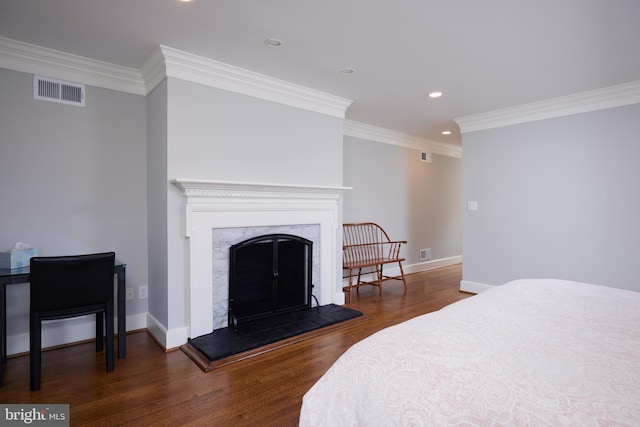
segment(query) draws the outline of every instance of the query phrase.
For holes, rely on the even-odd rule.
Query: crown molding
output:
[[[145,62],[142,68],[142,73],[147,83],[147,92],[151,91],[164,77],[173,77],[200,84],[283,104],[340,118],[344,118],[347,108],[353,101],[291,83],[224,63],[161,45],[156,48]]]
[[[343,131],[344,135],[407,148],[431,152],[437,154],[458,158],[462,158],[462,149],[458,147],[438,142],[412,136],[404,133],[350,120],[345,120]]]
[[[461,133],[465,133],[548,119],[582,113],[640,103],[640,81],[628,83],[580,93],[527,104],[510,108],[492,111],[484,113],[454,119],[461,129]]]
[[[27,73],[45,76],[78,83],[140,95],[145,95],[145,85],[139,70],[120,66],[30,44],[6,38],[0,36],[0,68],[4,68]]]
[[[0,67],[17,71],[34,74],[140,95],[146,95],[166,77],[174,77],[271,101],[341,118],[352,101],[280,80],[271,77],[160,45],[149,56],[140,70],[116,65],[22,42],[6,38],[0,36]]]

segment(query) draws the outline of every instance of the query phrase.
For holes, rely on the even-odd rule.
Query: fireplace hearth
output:
[[[237,328],[228,327],[215,330],[210,333],[190,340],[182,349],[189,357],[205,371],[209,371],[215,368],[256,356],[303,340],[310,335],[317,335],[330,332],[350,320],[363,317],[362,313],[356,310],[332,304],[316,306],[306,310],[291,311],[269,317],[255,319],[239,324]]]

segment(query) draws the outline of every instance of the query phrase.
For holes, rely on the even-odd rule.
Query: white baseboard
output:
[[[405,274],[414,273],[420,272],[443,267],[454,265],[462,263],[462,255],[432,260],[404,266]],[[399,267],[398,270],[398,275],[399,273]]]
[[[404,274],[409,274],[421,272],[443,267],[454,265],[462,263],[462,255],[439,259],[422,262],[413,264],[403,265]],[[400,276],[400,268],[396,265],[390,264],[384,268],[384,274],[388,276]],[[362,274],[361,281],[371,281],[375,280],[375,274],[373,273]],[[349,286],[349,278],[343,278],[343,286]]]
[[[93,315],[42,322],[42,349],[93,339],[95,338],[95,321]],[[17,354],[28,353],[30,345],[29,340],[29,332],[7,336],[7,355],[13,355]],[[127,331],[142,329],[146,328],[146,313],[139,313],[141,314],[127,315],[126,326]],[[114,323],[116,333],[117,331],[117,318]]]
[[[87,317],[70,318],[43,323],[42,346],[46,348],[83,341],[95,338],[95,325],[94,320]],[[132,315],[127,315],[127,331],[146,329],[165,350],[179,347],[187,342],[189,337],[189,327],[183,327],[167,330],[158,320],[148,313],[140,313]],[[462,262],[462,255],[402,266],[406,274],[416,273],[442,267],[458,264]],[[29,332],[20,334],[7,336],[7,354],[11,355],[29,352]],[[463,291],[477,293],[487,289],[492,286],[462,281],[459,288]],[[385,275],[394,276],[400,275],[400,269],[396,266],[384,269]],[[335,297],[336,304],[341,305],[345,303],[345,294],[338,290]],[[373,274],[363,275],[363,280],[373,280]],[[343,278],[343,286],[348,286],[348,278]]]
[[[173,329],[167,329],[155,318],[151,314],[147,313],[147,330],[164,349],[167,350],[177,348],[188,342],[189,334],[189,329],[187,326]]]
[[[460,291],[465,292],[477,294],[492,288],[495,286],[481,283],[462,280],[460,283]]]

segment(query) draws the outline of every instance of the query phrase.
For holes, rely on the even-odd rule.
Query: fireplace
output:
[[[286,234],[271,234],[251,238],[231,246],[229,252],[230,265],[229,272],[229,326],[237,327],[239,323],[297,310],[307,309],[311,307],[312,269],[312,252],[313,242],[302,237]]]
[[[244,241],[266,235],[279,234],[293,235],[312,242],[312,256],[311,291],[314,302],[318,302],[321,285],[320,274],[321,268],[320,255],[323,251],[320,239],[320,224],[287,224],[278,226],[225,227],[217,227],[212,230],[212,246],[213,292],[212,297],[213,301],[213,329],[226,328],[229,324],[229,312],[230,253],[231,247]]]
[[[218,328],[226,327],[228,304],[228,260],[224,265],[213,262],[222,252],[228,255],[228,248],[213,238],[220,232],[232,231],[242,234],[264,227],[269,230],[230,242],[230,246],[252,237],[267,234],[292,234],[314,241],[313,254],[312,294],[318,305],[334,304],[341,305],[345,303],[342,289],[340,241],[341,234],[340,197],[347,187],[308,186],[176,179],[172,181],[185,195],[184,230],[188,245],[188,269],[186,278],[189,311],[187,336],[192,338],[207,334]],[[220,308],[225,318],[214,321]],[[224,291],[216,290],[218,281],[224,283]]]

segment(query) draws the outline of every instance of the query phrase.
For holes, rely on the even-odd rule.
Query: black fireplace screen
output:
[[[301,237],[285,234],[269,234],[249,239],[230,247],[229,306],[229,326],[236,326],[241,322],[285,312],[311,307],[312,279],[312,242]]]

